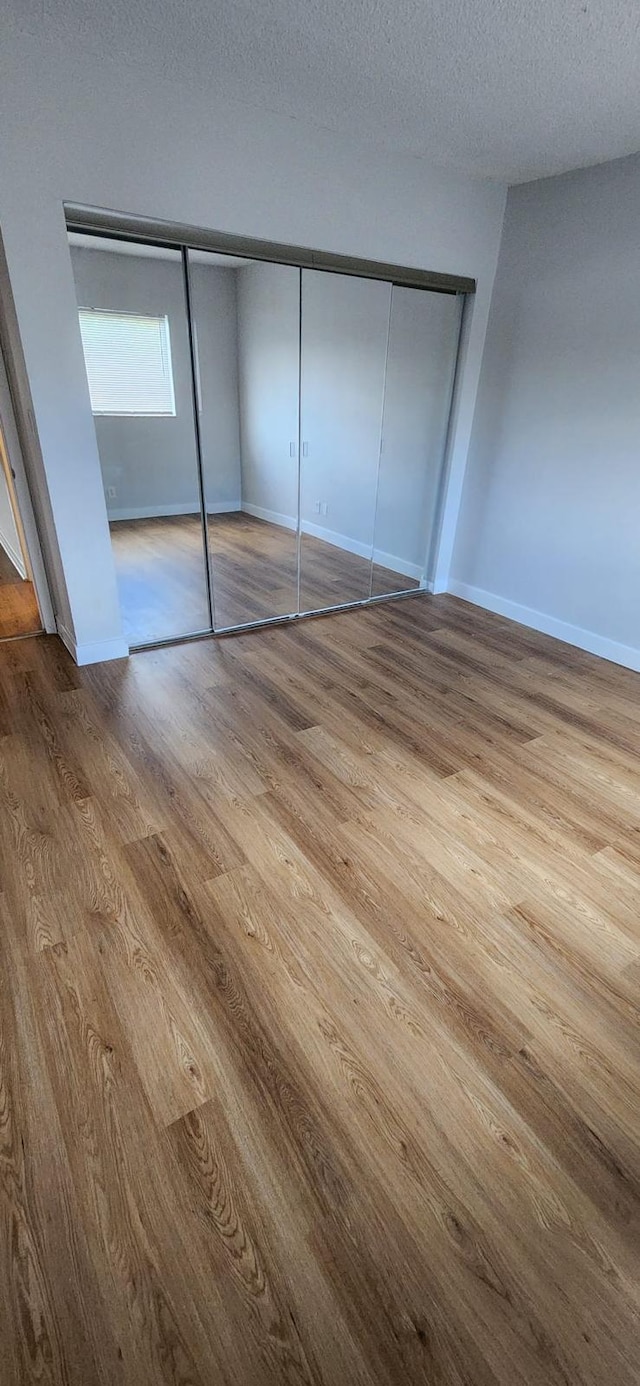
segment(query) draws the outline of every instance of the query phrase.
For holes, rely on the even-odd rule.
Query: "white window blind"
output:
[[[175,415],[175,407],[168,318],[162,317],[80,308],[79,317],[93,414],[158,416]]]

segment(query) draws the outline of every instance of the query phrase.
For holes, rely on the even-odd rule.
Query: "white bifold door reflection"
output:
[[[462,304],[462,297],[393,285],[391,297],[379,471],[378,475],[371,594],[377,596],[425,586],[437,512],[446,437],[457,356]]]
[[[308,611],[366,599],[370,593],[387,348],[392,285],[387,282],[312,270],[302,270],[301,317],[300,611]]]
[[[424,587],[435,524],[458,344],[462,301],[459,297],[358,277],[303,270],[301,285],[300,611],[304,612]]]

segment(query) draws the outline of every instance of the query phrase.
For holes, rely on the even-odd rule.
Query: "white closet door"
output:
[[[385,370],[391,299],[390,283],[314,270],[302,270],[301,371],[301,400],[300,519],[301,525],[300,610],[312,610],[362,599],[370,596],[377,484],[381,437]]]
[[[425,564],[436,515],[459,334],[462,297],[412,288],[393,286],[387,360],[382,443],[375,530],[372,593],[378,595],[420,587],[424,582]]]

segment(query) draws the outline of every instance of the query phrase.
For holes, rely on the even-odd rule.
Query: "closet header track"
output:
[[[225,254],[387,281],[397,285],[451,294],[467,294],[475,292],[476,282],[473,278],[423,270],[240,236],[126,214],[74,204],[64,204],[68,230],[75,232],[112,237],[179,248],[183,246]]]

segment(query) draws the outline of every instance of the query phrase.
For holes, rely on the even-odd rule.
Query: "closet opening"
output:
[[[4,358],[0,353],[0,641],[40,634],[44,628],[42,602],[45,610],[50,602],[18,436]],[[52,628],[49,616],[48,629]]]
[[[289,251],[302,262],[284,262],[282,247],[265,246],[222,245],[179,243],[126,234],[111,225],[83,224],[68,214],[70,248],[82,341],[125,633],[132,648],[303,617],[428,589],[442,494],[442,480],[464,302],[474,283],[312,253]]]

